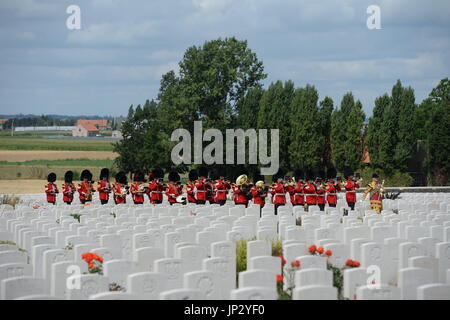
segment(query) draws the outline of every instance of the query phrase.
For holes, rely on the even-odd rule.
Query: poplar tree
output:
[[[373,110],[373,114],[369,121],[367,130],[366,143],[370,157],[371,164],[375,167],[381,167],[380,160],[380,153],[379,146],[380,148],[381,139],[380,135],[384,114],[390,103],[390,98],[386,93],[382,96],[375,99],[375,106]]]

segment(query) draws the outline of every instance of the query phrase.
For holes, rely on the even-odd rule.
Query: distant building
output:
[[[14,127],[14,131],[17,132],[22,132],[41,131],[70,131],[75,129],[78,127],[72,126],[32,126],[28,127]]]
[[[108,125],[108,120],[85,120],[81,119],[76,121],[76,127],[72,132],[72,136],[77,137],[89,137],[98,135],[102,130],[109,130],[110,128],[109,123]]]
[[[76,126],[80,126],[92,125],[96,127],[101,131],[108,130],[112,129],[111,128],[108,122],[109,121],[104,119],[98,120],[88,120],[80,119],[76,121]]]
[[[0,130],[3,130],[3,127],[4,125],[9,119],[0,118]]]
[[[122,134],[120,130],[113,130],[112,133],[112,137],[115,138],[123,138]]]

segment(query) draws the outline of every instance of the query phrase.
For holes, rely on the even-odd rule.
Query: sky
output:
[[[293,80],[297,88],[310,84],[315,85],[321,99],[329,95],[337,106],[345,93],[352,91],[356,99],[360,99],[367,116],[371,115],[375,98],[390,91],[397,80],[415,89],[416,102],[420,103],[443,78],[450,76],[450,1],[444,0],[256,0],[0,0],[0,114],[11,114],[126,115],[130,105],[143,104],[146,99],[156,98],[162,74],[172,70],[178,71],[178,64],[187,48],[194,45],[201,46],[205,41],[233,36],[241,40],[247,40],[249,47],[264,64],[268,77],[264,81],[265,87],[278,80]],[[81,14],[81,30],[68,30],[66,22],[70,15],[66,10],[71,5],[79,6]],[[380,7],[381,29],[370,30],[367,26],[367,9],[372,4]]]

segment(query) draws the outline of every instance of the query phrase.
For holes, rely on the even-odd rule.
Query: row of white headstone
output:
[[[284,273],[284,289],[292,287],[292,299],[338,299],[338,291],[333,285],[333,272],[327,269],[326,257],[309,255],[308,247],[313,244],[332,251],[330,262],[337,267],[344,267],[346,259],[360,260],[361,267],[344,270],[343,297],[349,299],[450,299],[450,198],[448,194],[412,194],[402,194],[402,200],[384,200],[385,209],[380,216],[369,210],[367,202],[357,204],[356,210],[344,215],[346,207],[341,200],[337,208],[327,208],[324,213],[314,206],[307,213],[300,207],[287,206],[280,208],[277,217],[269,203],[260,214],[258,206],[236,207],[230,202],[221,207],[217,205],[150,205],[136,206],[132,204],[101,206],[95,203],[90,206],[44,205],[37,209],[30,208],[38,200],[35,195],[22,196],[23,203],[14,209],[6,205],[0,207],[0,240],[16,242],[15,244],[0,244],[0,299],[278,299],[276,275]],[[236,275],[236,240],[257,238],[247,243],[247,270]],[[102,275],[88,273],[87,264],[80,256],[86,252],[97,253],[104,258]],[[273,257],[271,241],[278,239],[282,241],[283,256],[287,262],[283,269],[280,257]],[[290,262],[299,259],[301,267],[289,275]],[[119,285],[125,291],[109,291],[112,283]],[[79,223],[72,215],[81,215]]]

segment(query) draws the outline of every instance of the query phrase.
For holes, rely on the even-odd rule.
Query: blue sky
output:
[[[396,80],[401,79],[404,85],[414,87],[417,102],[422,101],[441,78],[450,77],[450,0],[342,0],[338,1],[286,0],[128,0],[0,0],[0,114],[30,113],[47,114],[126,115],[130,104],[136,105],[157,96],[161,75],[170,70],[178,70],[178,63],[189,46],[202,44],[208,40],[232,36],[247,40],[250,47],[264,63],[268,78],[264,81],[265,85],[277,80],[293,80],[297,87],[310,83],[317,87],[321,99],[328,94],[338,104],[345,92],[352,91],[357,99],[361,99],[366,114],[370,115],[376,97],[390,91]],[[68,30],[66,8],[73,3],[81,8],[81,30]],[[381,10],[381,30],[369,30],[366,25],[368,5],[378,5]]]

